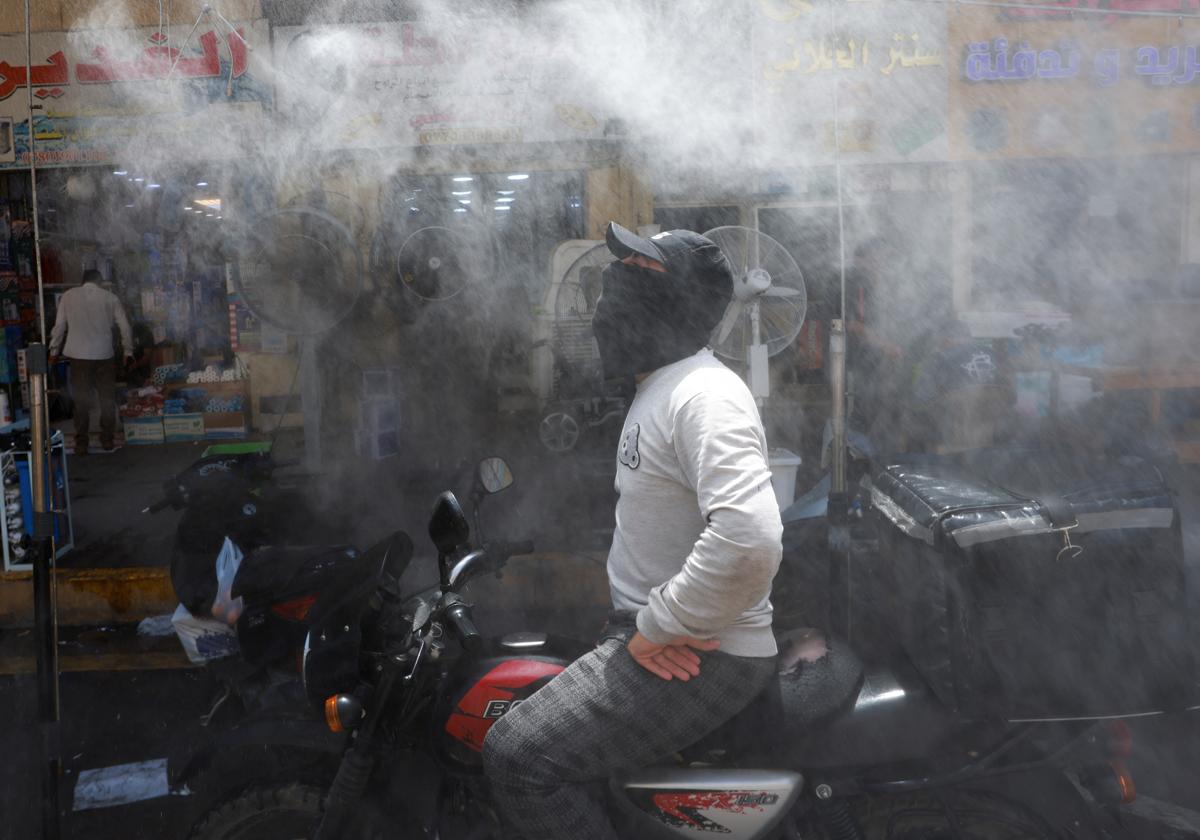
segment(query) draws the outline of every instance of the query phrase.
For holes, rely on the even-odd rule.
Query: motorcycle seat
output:
[[[853,707],[864,681],[864,665],[843,640],[826,638],[813,629],[798,629],[781,634],[776,638],[779,650],[776,674],[765,690],[742,711],[701,741],[684,751],[687,760],[708,760],[714,752],[728,751],[735,746],[738,753],[774,753],[801,739],[810,731],[828,723]]]
[[[243,559],[232,586],[232,598],[243,597],[247,603],[263,602],[274,603],[304,594],[314,594],[321,591],[329,581],[344,575],[342,568],[346,563],[356,560],[358,555],[354,548],[347,546],[265,546],[249,553]]]
[[[863,684],[865,666],[847,643],[840,639],[826,638],[812,630],[800,629],[783,634],[777,639],[780,651],[777,663],[777,676],[766,691],[766,699],[773,707],[773,718],[782,725],[785,733],[808,730],[831,720],[852,707]]]

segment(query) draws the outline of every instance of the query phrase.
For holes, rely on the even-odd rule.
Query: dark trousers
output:
[[[114,443],[115,425],[115,367],[114,358],[99,360],[70,359],[70,379],[74,409],[75,449],[86,449],[89,441],[90,412],[94,404],[94,398],[98,397],[100,412],[100,437],[102,446],[110,446]]]

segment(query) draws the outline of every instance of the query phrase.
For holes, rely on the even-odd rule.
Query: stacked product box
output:
[[[124,426],[125,442],[132,445],[163,444],[165,439],[164,435],[163,418],[155,416],[147,417],[133,417],[125,419]]]
[[[205,439],[205,424],[203,415],[196,413],[166,414],[162,419],[164,441],[168,443],[177,442],[193,442]]]

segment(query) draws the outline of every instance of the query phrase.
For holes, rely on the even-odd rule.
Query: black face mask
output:
[[[690,312],[687,289],[671,275],[615,261],[602,271],[602,293],[596,305],[592,323],[606,380],[627,380],[638,374],[648,373],[693,354],[707,343],[710,327],[698,329],[686,313]]]

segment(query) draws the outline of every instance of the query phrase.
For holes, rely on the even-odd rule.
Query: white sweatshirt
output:
[[[665,643],[678,636],[717,637],[725,653],[759,658],[777,653],[771,627],[770,587],[782,556],[780,514],[772,486],[761,419],[751,393],[740,378],[706,350],[659,369],[641,382],[626,418],[618,451],[616,529],[607,564],[614,609],[636,610],[638,630],[652,642]]]

